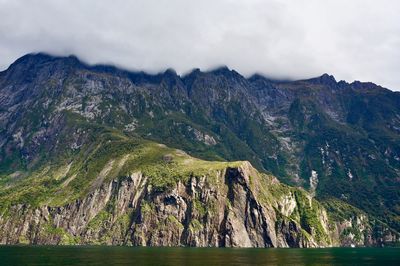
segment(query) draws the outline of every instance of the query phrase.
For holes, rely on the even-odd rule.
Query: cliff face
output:
[[[301,214],[298,219],[281,218],[293,213],[296,209],[303,208],[290,194],[279,198],[260,188],[261,182],[259,174],[246,162],[239,167],[222,169],[215,177],[190,177],[187,182],[179,182],[168,191],[160,192],[149,184],[149,179],[141,173],[135,173],[124,179],[106,182],[83,199],[75,201],[62,207],[43,206],[38,208],[32,208],[27,205],[12,206],[0,219],[0,240],[2,244],[30,243],[35,244],[96,244],[119,245],[157,246],[236,247],[314,247],[331,245],[327,223],[328,219],[323,209],[309,208],[318,221],[315,225],[321,228],[303,228],[300,219],[312,224],[310,218]],[[280,189],[281,184],[274,179],[269,179],[270,186]],[[318,204],[310,199],[309,204]]]

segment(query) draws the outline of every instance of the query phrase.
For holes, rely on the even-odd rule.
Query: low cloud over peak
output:
[[[205,71],[224,65],[248,76],[259,73],[278,79],[303,79],[330,72],[338,79],[371,81],[395,90],[400,90],[400,48],[400,2],[393,0],[374,1],[370,0],[220,0],[189,1],[181,0],[96,1],[40,0],[25,1],[19,0],[0,0],[0,66],[3,70],[18,57],[26,53],[43,51],[58,55],[74,54],[91,64],[102,63],[111,64],[131,70],[142,70],[154,73],[173,67],[179,74],[184,74],[197,67]]]

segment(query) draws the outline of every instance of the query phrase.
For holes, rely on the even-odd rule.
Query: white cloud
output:
[[[325,72],[333,74],[339,79],[371,81],[393,89],[400,90],[400,15],[400,1],[394,0],[206,0],[199,1],[179,0],[147,0],[129,1],[115,0],[111,1],[91,0],[80,1],[62,0],[0,0],[0,68],[4,69],[18,57],[26,53],[42,51],[62,55],[74,54],[90,63],[111,63],[129,69],[137,69],[155,72],[171,67],[183,74],[196,66],[204,70],[220,65],[226,65],[247,76],[256,72],[279,78],[305,78],[319,75]]]

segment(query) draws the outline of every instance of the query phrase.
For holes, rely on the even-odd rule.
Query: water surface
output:
[[[314,249],[256,249],[208,248],[149,248],[127,247],[83,246],[0,246],[0,265],[119,265],[203,265],[207,266],[218,265],[381,265],[385,266],[394,265],[400,265],[400,248],[336,248]]]

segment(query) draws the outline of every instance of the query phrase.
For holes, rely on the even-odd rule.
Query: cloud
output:
[[[110,63],[127,69],[157,72],[172,67],[179,73],[184,73],[198,67],[205,70],[221,65],[226,65],[245,75],[250,75],[256,72],[277,78],[306,78],[326,73],[334,74],[338,79],[371,81],[396,90],[400,90],[400,15],[400,1],[394,0],[206,0],[199,1],[179,0],[145,0],[129,1],[115,0],[111,1],[93,0],[78,1],[64,0],[0,0],[0,68],[4,69],[18,57],[26,53],[43,51],[59,55],[74,54],[89,63]]]

